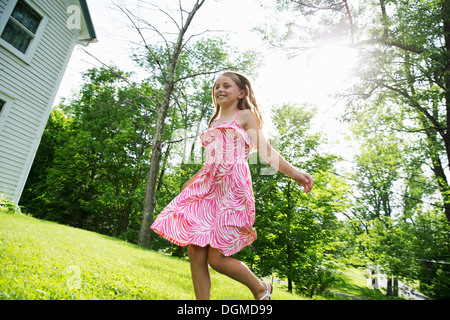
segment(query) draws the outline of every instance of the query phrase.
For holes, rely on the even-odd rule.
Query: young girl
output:
[[[216,111],[210,122],[209,127],[200,137],[206,152],[206,161],[201,170],[184,185],[181,192],[158,216],[151,228],[160,235],[174,243],[182,246],[189,245],[188,250],[195,295],[198,300],[210,298],[211,283],[208,264],[215,270],[240,282],[250,289],[255,299],[270,300],[273,289],[271,285],[258,279],[246,265],[230,256],[252,243],[256,238],[256,232],[253,226],[255,215],[254,198],[249,167],[247,161],[249,154],[255,147],[265,161],[303,186],[305,194],[311,191],[314,181],[309,174],[300,172],[284,160],[270,145],[262,133],[262,118],[249,80],[242,74],[235,72],[224,72],[217,78],[212,91],[212,95]]]

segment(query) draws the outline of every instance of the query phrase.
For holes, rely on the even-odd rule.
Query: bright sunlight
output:
[[[323,46],[318,48],[307,51],[294,58],[290,59],[282,56],[274,57],[270,57],[261,75],[261,83],[256,85],[261,89],[261,94],[271,102],[277,104],[285,102],[298,103],[302,103],[307,102],[315,104],[320,108],[320,104],[324,103],[329,104],[329,95],[334,93],[350,84],[350,73],[355,66],[356,62],[356,56],[354,51],[348,47],[340,46]]]

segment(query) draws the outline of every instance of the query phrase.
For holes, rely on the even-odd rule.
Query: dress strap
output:
[[[237,115],[233,122],[236,122],[240,115],[241,111],[242,110],[240,110]]]

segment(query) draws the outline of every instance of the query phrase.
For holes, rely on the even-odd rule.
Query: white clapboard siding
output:
[[[33,7],[38,9],[44,16],[45,22],[42,37],[36,38],[37,46],[31,58],[24,59],[0,44],[0,99],[5,100],[6,104],[0,118],[0,193],[18,203],[43,132],[49,117],[54,99],[76,42],[79,30],[72,30],[67,27],[67,6],[75,2],[71,0],[25,0]],[[8,19],[9,15],[4,13],[10,11],[18,0],[0,0],[0,20]]]

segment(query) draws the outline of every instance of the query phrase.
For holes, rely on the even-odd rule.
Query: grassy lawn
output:
[[[4,213],[0,211],[0,300],[27,300],[31,299],[58,300],[114,300],[118,299],[149,300],[192,300],[194,297],[188,260],[176,258],[140,247],[114,238],[87,231],[36,219],[22,214],[12,213]],[[364,271],[354,268],[347,268],[340,276],[342,281],[330,288],[330,293],[312,299],[343,300],[354,300],[353,296],[374,300],[386,300],[385,290],[376,290],[368,286]],[[249,290],[241,284],[211,270],[212,284],[211,298],[215,300],[249,300],[253,298]],[[273,300],[290,300],[309,299],[286,292],[285,285],[275,283]]]
[[[117,239],[74,228],[36,219],[25,215],[0,212],[0,299],[26,300],[31,299],[58,300],[63,299],[72,300],[76,299],[89,300],[97,299],[104,300],[127,299],[149,300],[194,299],[188,260],[175,258],[139,247]],[[212,270],[212,288],[211,297],[215,300],[240,300],[253,298],[248,289],[242,285]],[[275,285],[274,299],[287,300],[301,299],[300,296],[287,293],[281,286]]]

